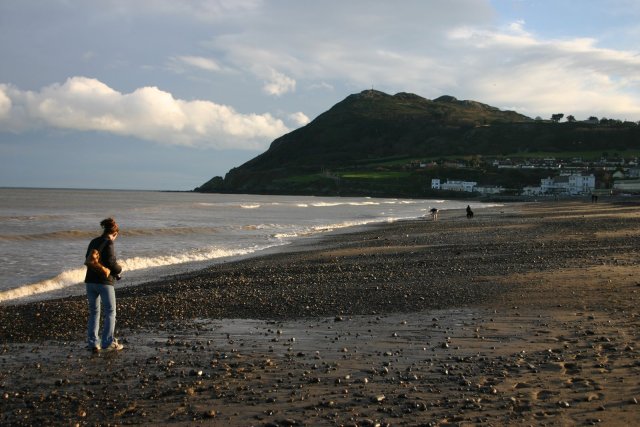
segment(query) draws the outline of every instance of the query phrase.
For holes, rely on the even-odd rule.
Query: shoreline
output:
[[[120,259],[127,273],[118,284],[119,288],[138,285],[153,281],[158,281],[176,275],[200,270],[214,264],[257,257],[274,253],[296,251],[298,242],[302,241],[302,247],[307,246],[306,240],[315,241],[329,235],[363,229],[366,225],[415,218],[424,210],[412,208],[408,211],[401,207],[397,213],[394,206],[392,211],[369,215],[354,214],[354,218],[346,218],[343,211],[334,221],[323,216],[310,224],[296,224],[296,220],[304,222],[302,218],[294,218],[293,225],[285,226],[266,224],[267,232],[258,232],[255,239],[240,236],[237,242],[233,235],[240,227],[248,229],[250,235],[263,227],[262,218],[251,218],[246,220],[247,225],[233,224],[228,233],[223,225],[219,234],[217,227],[211,227],[209,231],[217,235],[211,240],[202,241],[198,248],[184,248],[182,244],[172,249],[173,241],[170,236],[159,240],[166,243],[168,249],[150,253],[145,245],[147,237],[132,239],[130,247],[122,247],[130,252]],[[49,266],[42,266],[38,263],[21,267],[10,258],[4,289],[0,289],[0,305],[15,305],[84,295],[84,267],[75,260],[68,261],[69,253],[64,253]],[[301,203],[300,207],[313,207],[333,206],[334,202]],[[462,207],[460,202],[436,201],[452,208]],[[80,247],[77,232],[69,231],[59,235],[71,234],[74,238],[74,244]],[[240,202],[234,207],[257,207],[252,203]],[[30,249],[19,246],[16,253],[28,253]],[[206,228],[211,224],[211,218],[202,218]],[[85,239],[93,236],[93,232],[83,231]],[[354,202],[346,201],[334,204],[345,206]],[[141,234],[160,235],[144,229]],[[396,200],[389,204],[405,205],[403,201]],[[136,229],[130,231],[134,236],[141,231]],[[355,201],[356,204],[367,205],[366,201]],[[209,207],[209,201],[197,201],[204,204]],[[271,202],[260,201],[267,207]],[[48,247],[54,242],[47,239]]]
[[[82,296],[0,308],[2,409],[0,419],[10,424],[133,423],[248,425],[358,425],[431,424],[485,425],[576,424],[630,425],[640,419],[640,389],[636,379],[640,369],[638,342],[640,281],[636,280],[640,210],[636,203],[589,203],[564,201],[513,205],[479,210],[471,221],[458,211],[442,211],[439,221],[408,220],[327,236],[300,251],[274,254],[215,265],[207,269],[118,290],[118,333],[125,345],[124,352],[92,356],[82,349],[87,310]]]

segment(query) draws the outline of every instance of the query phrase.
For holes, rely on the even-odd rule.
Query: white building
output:
[[[477,182],[457,181],[452,181],[446,180],[448,181],[440,186],[444,190],[456,191],[467,192],[473,192],[475,187],[477,186]]]
[[[539,188],[535,187],[525,187],[523,190],[523,194],[530,195],[553,194],[560,195],[582,195],[592,193],[595,188],[595,177],[593,174],[589,175],[572,174],[570,175],[563,175],[541,179],[541,183]]]
[[[595,189],[595,177],[593,174],[589,175],[575,174],[569,175],[569,192],[576,195],[583,194],[588,194],[592,193]]]
[[[626,180],[616,180],[613,186],[614,190],[622,192],[631,193],[640,193],[640,179],[628,179]]]
[[[443,184],[440,179],[432,179],[431,189],[442,190],[454,191],[467,192],[474,192],[475,187],[477,186],[477,182],[459,181],[452,180],[448,180]]]

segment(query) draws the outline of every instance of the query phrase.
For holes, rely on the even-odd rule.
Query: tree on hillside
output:
[[[566,118],[567,122],[575,122],[576,120],[574,116],[572,115],[568,115]]]
[[[562,113],[555,113],[557,114],[552,114],[551,119],[552,121],[557,123],[558,122],[564,117],[564,114]]]

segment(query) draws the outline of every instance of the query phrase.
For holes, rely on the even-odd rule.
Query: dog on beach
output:
[[[438,217],[439,210],[436,208],[431,208],[430,211],[429,211],[432,218],[432,220],[437,221]]]

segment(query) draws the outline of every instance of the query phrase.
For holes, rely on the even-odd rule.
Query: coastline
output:
[[[311,196],[214,195],[187,193],[173,195],[159,192],[109,191],[99,194],[84,190],[34,190],[28,191],[11,190],[3,192],[4,200],[11,201],[14,206],[5,206],[5,217],[0,234],[0,247],[7,255],[0,279],[0,304],[26,303],[59,298],[84,295],[84,266],[78,262],[77,254],[83,251],[87,240],[96,236],[95,219],[107,215],[99,209],[85,207],[106,205],[127,226],[122,237],[127,238],[118,245],[118,258],[127,273],[117,285],[121,288],[204,268],[212,264],[261,255],[282,249],[299,240],[305,240],[313,235],[330,233],[342,228],[352,228],[360,224],[415,218],[436,203],[445,209],[465,207],[467,203],[457,201],[393,200],[362,198],[326,198]],[[56,253],[55,257],[46,257],[45,253]],[[11,209],[21,213],[14,217]],[[34,228],[34,221],[43,223]]]
[[[637,239],[640,207],[632,202],[589,203],[564,201],[509,205],[476,211],[476,217],[468,221],[460,211],[444,211],[438,221],[406,220],[328,236],[294,252],[272,254],[216,265],[203,270],[118,290],[118,333],[126,345],[122,353],[91,356],[82,348],[87,311],[82,296],[0,308],[2,410],[1,421],[17,425],[44,422],[49,424],[144,423],[245,425],[508,424],[581,424],[629,425],[640,418],[638,327]]]

